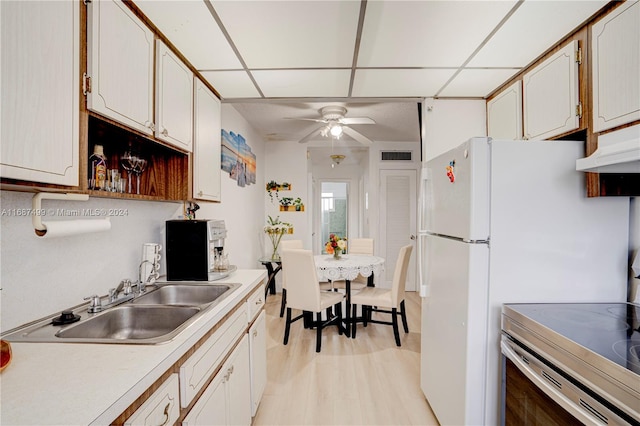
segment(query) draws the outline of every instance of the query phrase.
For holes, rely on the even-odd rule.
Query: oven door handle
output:
[[[560,392],[551,384],[528,365],[516,351],[512,348],[511,344],[502,339],[501,344],[501,349],[503,354],[514,363],[517,368],[538,388],[569,413],[586,425],[602,426],[602,422],[595,419],[587,412],[579,407],[570,399]]]

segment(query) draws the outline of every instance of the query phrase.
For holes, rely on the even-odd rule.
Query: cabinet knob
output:
[[[203,194],[202,190],[201,192],[200,190],[197,195],[200,196],[204,195]]]
[[[164,128],[161,133],[162,135],[167,136],[168,136],[168,130],[165,128]]]

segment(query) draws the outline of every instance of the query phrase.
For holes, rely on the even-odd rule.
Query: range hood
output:
[[[598,141],[598,147],[594,153],[588,157],[576,160],[576,170],[588,172],[607,173],[640,173],[640,125],[636,125],[599,136]]]

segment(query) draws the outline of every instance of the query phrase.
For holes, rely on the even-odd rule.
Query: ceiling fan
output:
[[[331,137],[337,139],[341,137],[343,133],[351,137],[357,141],[365,145],[370,145],[374,142],[348,125],[357,124],[376,124],[373,119],[366,117],[354,117],[346,118],[347,108],[340,106],[327,106],[317,110],[322,117],[321,119],[303,118],[292,118],[292,119],[312,121],[322,123],[323,125],[301,139],[298,143],[305,143],[315,136],[319,134],[324,137]]]

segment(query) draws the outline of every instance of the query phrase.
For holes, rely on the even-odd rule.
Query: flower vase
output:
[[[334,251],[333,256],[335,260],[339,260],[341,257],[341,250],[337,248],[335,248]]]

